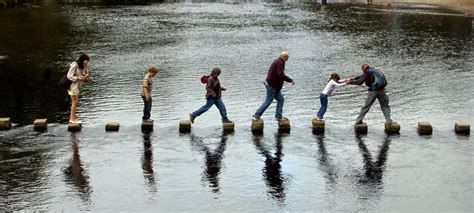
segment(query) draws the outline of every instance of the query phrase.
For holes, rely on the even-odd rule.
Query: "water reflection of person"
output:
[[[70,68],[67,74],[67,78],[72,81],[72,82],[68,90],[68,94],[70,95],[71,100],[70,123],[81,123],[77,116],[77,107],[79,99],[78,99],[80,91],[80,85],[84,82],[88,82],[89,68],[90,61],[89,57],[86,53],[82,53],[77,61],[71,63]]]
[[[150,192],[155,193],[157,192],[157,190],[154,172],[153,167],[153,155],[151,143],[151,136],[149,133],[145,133],[144,135],[143,133],[143,138],[144,150],[143,155],[141,160],[144,179],[150,190]]]
[[[204,152],[205,156],[205,171],[203,172],[203,176],[209,183],[211,188],[214,193],[218,193],[220,191],[219,182],[219,176],[222,165],[221,163],[224,155],[223,154],[226,148],[226,144],[227,138],[225,135],[221,136],[220,141],[217,147],[213,151],[207,146],[203,143],[203,139],[194,135],[191,135],[191,141],[193,146],[198,147],[201,152]]]
[[[78,145],[79,141],[77,137],[76,133],[71,133],[71,138],[72,158],[69,163],[69,166],[64,170],[65,176],[65,180],[67,184],[71,184],[78,191],[81,198],[87,203],[89,203],[92,190],[89,183],[89,178],[85,170],[82,162],[80,158]]]
[[[364,161],[364,165],[365,175],[361,178],[359,182],[364,184],[381,186],[382,182],[382,178],[385,167],[385,163],[387,159],[388,152],[391,139],[388,135],[384,140],[382,145],[379,151],[376,161],[374,162],[371,154],[364,142],[361,136],[355,136]]]
[[[261,140],[262,140],[262,136],[253,136],[254,143],[257,149],[261,155],[265,157],[265,166],[262,170],[266,185],[269,189],[268,192],[280,205],[284,203],[285,198],[284,185],[284,178],[282,175],[281,168],[280,164],[283,156],[282,134],[276,134],[276,142],[275,146],[276,150],[275,151],[274,156],[266,149],[264,145]]]
[[[328,154],[325,146],[324,139],[324,135],[316,135],[317,143],[318,143],[319,157],[319,161],[321,168],[321,170],[325,173],[325,177],[329,184],[335,184],[337,179],[337,172],[336,174],[337,169],[335,167],[331,162],[330,158],[328,158]]]

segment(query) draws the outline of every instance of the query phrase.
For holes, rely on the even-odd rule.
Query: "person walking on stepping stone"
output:
[[[275,98],[277,102],[275,117],[278,121],[282,120],[286,120],[288,119],[282,116],[284,98],[281,92],[282,87],[284,82],[290,82],[293,86],[296,82],[289,77],[285,75],[284,71],[285,67],[285,62],[288,60],[289,56],[288,52],[285,51],[280,53],[278,58],[274,60],[269,69],[266,80],[264,83],[267,92],[265,100],[255,113],[253,116],[253,120],[258,120],[270,105]]]
[[[221,98],[221,91],[226,89],[225,87],[221,87],[218,77],[221,73],[221,68],[214,68],[209,76],[207,76],[206,93],[206,103],[202,107],[195,111],[190,114],[190,122],[194,123],[195,118],[199,116],[208,110],[214,105],[218,108],[222,118],[222,123],[233,123],[228,119],[225,106]]]
[[[386,123],[391,124],[392,122],[390,115],[389,99],[385,91],[385,87],[387,86],[387,81],[384,74],[378,69],[367,64],[362,64],[361,67],[363,74],[359,76],[350,78],[348,83],[354,85],[361,85],[363,82],[368,88],[368,95],[365,102],[364,106],[362,107],[358,116],[356,119],[356,124],[360,124],[363,123],[363,119],[368,112],[375,101],[376,98],[379,101],[381,108],[386,120]]]

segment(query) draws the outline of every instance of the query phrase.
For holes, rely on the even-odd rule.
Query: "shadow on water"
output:
[[[287,135],[278,133],[275,136],[275,152],[272,156],[272,154],[262,141],[262,135],[253,135],[253,141],[257,149],[262,156],[265,157],[265,166],[262,170],[263,177],[265,178],[265,182],[268,188],[268,192],[278,203],[278,205],[284,205],[285,201],[285,195],[284,178],[281,171],[281,163],[283,155],[283,149],[282,138]]]
[[[143,144],[144,148],[143,155],[141,161],[144,179],[151,193],[156,194],[157,190],[156,182],[153,167],[153,152],[151,142],[151,137],[150,133],[144,133],[143,136]]]
[[[198,149],[205,154],[205,169],[203,173],[202,177],[209,182],[209,186],[212,188],[212,192],[219,193],[220,189],[219,184],[219,175],[221,171],[222,164],[221,163],[224,156],[224,152],[226,149],[227,140],[227,136],[224,134],[220,137],[220,141],[217,147],[213,151],[204,143],[204,139],[193,134],[191,136],[191,145],[198,148]]]
[[[68,185],[71,185],[74,190],[77,190],[77,194],[81,197],[86,204],[91,204],[91,195],[93,191],[90,185],[89,177],[86,172],[83,164],[80,158],[79,149],[79,145],[80,141],[77,137],[77,133],[71,133],[70,140],[71,138],[71,143],[72,157],[69,162],[69,165],[64,169],[65,181]]]

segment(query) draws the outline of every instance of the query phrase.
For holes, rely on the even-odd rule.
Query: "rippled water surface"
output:
[[[15,128],[0,133],[0,211],[10,210],[179,211],[227,211],[260,212],[283,211],[333,211],[468,212],[474,207],[473,168],[474,145],[470,136],[458,136],[453,133],[454,122],[460,119],[474,125],[473,100],[474,62],[472,18],[440,11],[432,7],[400,8],[389,11],[357,5],[332,5],[325,8],[306,3],[229,1],[217,3],[202,2],[168,3],[139,6],[116,6],[112,7],[67,5],[44,7],[37,9],[0,9],[0,55],[5,56],[0,59],[0,117],[11,117]],[[389,82],[387,89],[393,118],[401,124],[400,135],[386,135],[383,131],[384,118],[377,102],[364,120],[370,125],[368,135],[355,136],[352,125],[366,96],[364,87],[350,86],[336,91],[330,99],[324,135],[312,135],[310,118],[319,107],[319,95],[331,73],[336,72],[343,76],[360,74],[360,63],[371,63],[385,72]],[[296,81],[296,85],[284,85],[285,98],[284,115],[291,119],[291,134],[279,134],[274,119],[275,103],[264,113],[265,127],[264,136],[252,135],[250,131],[251,116],[263,101],[265,92],[262,82],[273,59],[284,49],[290,52],[285,72]],[[205,89],[198,79],[216,66],[222,68],[221,83],[229,89],[222,93],[229,117],[236,122],[235,134],[223,134],[218,111],[215,107],[197,118],[191,134],[179,134],[177,121],[204,104]],[[82,132],[68,133],[67,128],[69,98],[65,92],[56,88],[56,80],[81,51],[86,49],[91,58],[91,80],[82,90],[78,115],[84,122]],[[153,133],[142,133],[140,129],[142,106],[140,82],[148,68],[155,63],[159,70],[154,87],[152,115],[155,125]],[[432,136],[419,136],[415,129],[419,120],[428,120],[434,127]],[[46,133],[33,132],[33,119],[47,117],[50,123]],[[110,121],[120,122],[120,132],[104,132],[104,125]]]

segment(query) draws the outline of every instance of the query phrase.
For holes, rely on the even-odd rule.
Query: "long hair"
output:
[[[334,74],[331,74],[330,79],[327,81],[334,80],[336,82],[338,82],[340,80],[340,76],[336,73],[332,73]]]
[[[84,61],[88,60],[87,61],[91,60],[90,59],[89,57],[86,53],[82,53],[79,58],[76,62],[78,65],[79,69],[84,69]]]

